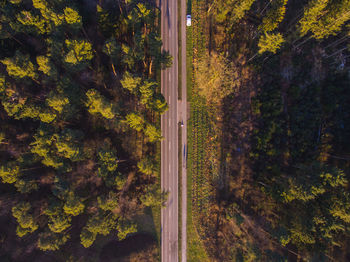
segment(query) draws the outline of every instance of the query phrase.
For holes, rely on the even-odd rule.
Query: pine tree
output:
[[[79,63],[86,62],[92,59],[93,57],[92,46],[88,41],[82,40],[71,40],[67,39],[65,42],[68,52],[65,56],[64,60],[66,63],[74,65],[78,65]]]
[[[54,119],[55,121],[56,115],[56,114],[50,110],[46,108],[45,108],[43,109],[42,109],[38,116],[39,116],[40,120],[45,123],[51,123]]]
[[[156,171],[155,165],[153,160],[149,158],[145,158],[138,162],[137,166],[140,172],[147,175],[153,175]]]
[[[329,0],[311,0],[305,9],[304,14],[300,21],[299,20],[300,26],[300,32],[301,36],[303,36],[307,34],[317,23],[322,16],[327,12],[326,10]]]
[[[275,34],[271,33],[272,34],[266,33],[265,34],[265,35],[260,38],[259,41],[258,45],[259,49],[258,53],[261,54],[265,52],[270,52],[274,54],[276,53],[279,48],[280,48],[284,41],[284,40],[283,36],[279,33]]]
[[[63,245],[67,242],[70,237],[69,235],[62,233],[64,234],[59,234],[48,231],[49,232],[44,232],[39,234],[38,243],[38,248],[43,251],[53,251],[57,250]]]
[[[30,193],[30,192],[38,190],[39,187],[37,183],[33,180],[18,179],[14,184],[18,192],[22,193]]]
[[[36,59],[38,66],[38,70],[44,73],[45,75],[50,76],[54,78],[57,76],[57,71],[54,65],[50,62],[50,58],[46,56],[37,56]]]
[[[51,205],[43,212],[49,217],[49,221],[48,226],[51,231],[55,233],[60,233],[62,232],[71,226],[71,216],[66,215],[63,211],[61,206],[57,205]]]
[[[85,104],[87,106],[88,110],[91,114],[100,114],[105,118],[109,119],[113,119],[115,116],[115,110],[113,104],[110,102],[104,97],[96,90],[95,89],[91,89],[86,92],[86,94],[87,100]]]
[[[252,5],[255,1],[256,0],[239,0],[241,1],[236,1],[236,3],[235,3],[232,11],[233,15],[233,19],[234,21],[238,21],[241,20],[250,9]]]
[[[53,138],[55,142],[55,147],[56,145],[58,155],[69,159],[72,161],[77,161],[82,160],[82,150],[79,143],[83,138],[83,134],[81,131],[77,130],[69,129],[68,128],[64,130],[58,135],[58,134],[53,135]]]
[[[98,162],[100,167],[98,169],[98,174],[102,177],[106,178],[109,174],[115,172],[118,166],[118,160],[116,155],[116,151],[111,149],[110,147],[104,146],[106,147],[100,149],[98,153]]]
[[[70,7],[66,7],[64,10],[64,18],[67,24],[74,25],[75,25],[79,27],[82,25],[82,19],[78,12]]]
[[[16,51],[15,56],[11,58],[6,58],[2,60],[0,60],[0,62],[6,65],[6,69],[9,76],[16,78],[14,79],[19,79],[23,78],[28,77],[34,80],[37,78],[37,74],[36,74],[34,65],[33,64],[30,60],[29,55],[25,55],[20,52],[21,51]]]
[[[17,227],[17,236],[22,237],[27,234],[35,231],[38,229],[38,225],[35,221],[33,215],[29,213],[31,206],[28,202],[20,202],[12,208],[12,213],[13,217],[15,217],[19,225]]]
[[[62,113],[63,109],[69,104],[69,100],[68,97],[67,97],[62,94],[58,94],[54,92],[51,92],[46,100],[46,102],[48,105],[59,113]]]
[[[336,2],[330,6],[328,12],[318,20],[316,24],[311,28],[313,35],[316,39],[323,39],[329,37],[327,36],[336,35],[340,31],[342,27],[346,22],[350,20],[350,0],[343,0]]]
[[[263,18],[262,23],[259,27],[260,28],[261,28],[263,32],[270,32],[276,29],[281,22],[283,21],[285,14],[286,10],[286,6],[288,2],[288,0],[276,0],[273,5],[272,7]]]
[[[350,222],[350,196],[347,191],[348,181],[343,171],[337,168],[323,165],[315,162],[308,165],[300,165],[296,175],[288,181],[287,188],[285,188],[281,194],[282,200],[287,204],[285,207],[287,211],[291,206],[295,212],[286,212],[287,220],[292,222],[288,229],[288,234],[284,236],[281,240],[284,245],[290,242],[300,248],[318,243],[327,243],[334,244],[339,234],[343,232]]]
[[[160,130],[153,125],[148,123],[146,126],[145,130],[144,132],[149,141],[152,142],[160,141],[162,139],[161,132]]]
[[[147,108],[149,108],[156,112],[160,114],[162,114],[166,111],[168,110],[168,106],[167,102],[164,97],[161,93],[155,93],[152,98],[148,103]]]
[[[16,182],[20,176],[20,170],[18,164],[15,162],[9,162],[5,164],[7,165],[1,166],[0,167],[0,176],[2,180],[3,183],[7,183],[12,184]]]
[[[84,247],[88,247],[92,245],[95,240],[97,235],[101,234],[105,236],[109,234],[111,230],[115,229],[116,225],[117,216],[112,213],[102,212],[104,213],[99,213],[90,217],[87,222],[85,227],[82,229],[80,237],[81,238],[81,242]]]
[[[119,198],[117,194],[115,192],[111,191],[105,196],[99,196],[97,199],[99,208],[103,210],[104,211],[112,211],[116,209],[119,205]]]
[[[145,121],[143,117],[139,114],[135,113],[129,113],[126,117],[125,121],[129,126],[137,131],[142,131],[144,129],[145,125]]]
[[[83,228],[80,235],[81,243],[85,248],[87,248],[91,246],[94,242],[96,239],[97,234],[93,233],[85,228]]]
[[[127,220],[123,219],[119,219],[116,227],[118,231],[118,233],[117,233],[119,241],[120,241],[124,240],[127,236],[128,235],[137,232],[137,228],[136,224],[133,223]]]
[[[142,85],[141,84],[139,88],[140,94],[140,99],[141,103],[146,105],[150,103],[151,102],[155,92],[155,89],[157,85],[158,84],[153,81],[144,81]]]
[[[76,196],[73,192],[69,192],[68,197],[67,195],[66,201],[63,207],[64,212],[68,215],[77,216],[83,212],[85,207],[80,198]]]
[[[133,94],[138,94],[138,91],[142,81],[140,77],[135,77],[131,75],[128,71],[126,71],[123,76],[123,78],[121,81],[122,87],[128,90]]]

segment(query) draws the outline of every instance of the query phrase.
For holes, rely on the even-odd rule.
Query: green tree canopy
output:
[[[124,240],[127,236],[128,235],[137,232],[137,228],[136,224],[131,222],[131,221],[124,219],[119,219],[117,225],[117,229],[118,233],[117,233],[119,241]]]
[[[105,118],[109,119],[113,119],[115,116],[115,109],[112,103],[110,102],[104,97],[96,90],[92,89],[91,89],[86,92],[87,99],[86,104],[88,111],[92,114],[100,114]]]
[[[68,38],[65,42],[68,52],[65,56],[64,61],[69,64],[76,65],[82,62],[86,62],[92,59],[93,57],[92,46],[88,41],[82,40],[68,40]]]
[[[17,79],[22,79],[20,78],[28,77],[32,79],[36,79],[37,78],[37,74],[35,70],[34,64],[30,61],[29,55],[25,55],[20,52],[21,51],[16,51],[15,56],[11,58],[6,58],[2,60],[0,60],[0,62],[7,66],[6,67],[6,68],[8,75]]]
[[[273,2],[273,6],[272,7],[263,18],[262,23],[259,27],[261,28],[263,32],[270,32],[276,29],[281,22],[283,21],[285,14],[286,10],[286,6],[288,2],[288,0],[278,0]]]
[[[149,141],[152,142],[160,141],[162,139],[161,130],[158,129],[158,128],[151,124],[147,124],[144,132]]]
[[[143,117],[140,114],[136,113],[129,113],[126,117],[125,121],[129,126],[137,131],[142,131],[144,129],[145,125],[145,121]]]
[[[283,36],[279,33],[275,34],[271,33],[272,34],[266,33],[264,33],[266,34],[260,37],[258,45],[259,49],[259,54],[261,54],[265,52],[272,52],[274,55],[284,42],[284,40]]]
[[[0,176],[2,180],[3,183],[7,183],[11,184],[16,182],[20,176],[20,169],[19,165],[15,162],[9,162],[4,165],[0,166]]]
[[[59,234],[51,232],[44,232],[39,234],[38,243],[38,248],[43,251],[53,251],[57,250],[63,245],[67,242],[70,237],[69,235],[65,234]]]
[[[63,207],[64,212],[68,215],[77,216],[83,212],[85,207],[85,206],[81,199],[74,194],[73,192],[69,192],[68,197],[67,195],[66,201]]]
[[[13,217],[15,217],[19,225],[17,227],[17,236],[22,237],[27,234],[35,231],[38,229],[38,225],[35,220],[33,215],[30,213],[31,207],[31,205],[27,202],[19,202],[19,203],[12,207],[12,213]]]

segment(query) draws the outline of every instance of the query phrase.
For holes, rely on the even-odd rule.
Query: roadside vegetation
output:
[[[187,257],[188,261],[209,261],[199,230],[201,230],[198,223],[201,215],[200,206],[206,206],[203,208],[208,208],[208,200],[203,204],[201,190],[206,188],[206,184],[198,180],[203,179],[203,165],[205,141],[208,136],[205,131],[207,128],[205,118],[206,110],[204,100],[198,95],[197,88],[194,77],[194,73],[193,62],[196,58],[196,50],[197,46],[195,44],[198,40],[198,30],[200,30],[199,24],[196,19],[192,19],[192,26],[187,28],[187,97],[190,104],[190,118],[188,122],[188,152],[187,175],[187,188],[188,192],[187,201],[187,241],[188,245],[187,250]],[[193,18],[197,11],[198,10],[196,6],[197,2],[188,1],[189,6],[193,5]]]
[[[0,123],[0,202],[2,207],[0,214],[0,261],[93,261],[117,259],[121,261],[158,261],[160,253],[158,248],[159,222],[155,223],[153,219],[160,220],[160,208],[164,194],[160,191],[159,168],[160,115],[167,110],[167,104],[158,85],[157,72],[171,64],[171,57],[166,53],[161,53],[161,45],[159,25],[159,11],[153,1],[118,1],[10,0],[0,2]]]
[[[256,0],[204,1],[192,1],[193,79],[189,140],[192,146],[189,150],[191,176],[192,214],[193,226],[211,260],[219,261],[345,261],[348,254],[350,213],[349,182],[349,136],[350,132],[349,111],[349,38],[350,0],[323,1],[267,0]]]

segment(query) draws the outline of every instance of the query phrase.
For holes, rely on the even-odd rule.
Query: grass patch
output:
[[[193,209],[192,205],[193,201],[193,166],[198,166],[194,161],[197,160],[193,158],[194,154],[194,119],[193,110],[196,110],[197,103],[193,103],[194,99],[193,88],[194,88],[193,81],[193,34],[193,26],[187,28],[187,96],[190,103],[191,114],[188,123],[188,151],[187,174],[187,260],[190,262],[205,261],[209,261],[209,259],[202,242],[198,234],[194,223],[193,214]]]
[[[178,22],[177,26],[178,32],[178,99],[181,100],[182,98],[182,83],[181,78],[182,80],[182,74],[181,70],[182,66],[182,60],[181,49],[182,51],[181,43],[182,45],[181,34],[182,31],[181,26],[181,19],[182,21],[181,14],[181,0],[177,0],[178,2],[178,13],[177,11],[178,18]]]
[[[178,123],[178,168],[178,217],[178,250],[179,258],[181,258],[181,254],[182,254],[181,250],[182,244],[181,239],[182,241],[182,217],[181,219],[182,213],[182,165],[182,161],[181,154],[182,150],[181,146],[182,142],[182,132],[181,123]]]

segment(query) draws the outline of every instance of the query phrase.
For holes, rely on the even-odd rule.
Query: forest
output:
[[[160,116],[168,107],[158,85],[161,69],[171,65],[171,57],[165,52],[161,52],[159,12],[155,2],[131,0],[124,1],[106,0],[95,1],[47,0],[5,0],[0,2],[0,165],[0,204],[0,261],[102,261],[124,255],[117,261],[158,261],[158,240],[151,234],[143,229],[144,220],[152,220],[152,209],[160,207],[164,200],[159,184],[159,166]]]
[[[192,138],[192,167],[193,223],[210,261],[350,261],[350,197],[349,193],[350,165],[350,73],[349,68],[350,0],[193,0],[190,5],[193,27],[188,31],[193,57],[193,83],[191,103]],[[199,260],[194,256],[190,261]]]

